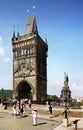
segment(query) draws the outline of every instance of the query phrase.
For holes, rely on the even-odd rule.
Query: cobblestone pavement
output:
[[[44,119],[39,119],[38,117],[38,124],[39,125],[35,126],[32,125],[33,121],[32,117],[28,116],[28,115],[24,117],[19,117],[15,116],[10,113],[2,112],[0,112],[0,130],[50,130],[50,128],[51,128],[57,123],[55,121],[51,121]]]
[[[27,116],[21,118],[16,116],[13,116],[12,113],[12,107],[7,108],[9,109],[4,110],[3,108],[4,107],[0,105],[0,130],[73,130],[75,129],[75,125],[72,125],[68,127],[64,127],[63,124],[64,123],[60,123],[63,121],[63,118],[58,116],[59,117],[52,116],[54,115],[44,114],[45,113],[39,114],[38,112],[38,125],[36,126],[31,125],[33,124],[33,122],[31,110],[29,111],[26,111],[25,115]],[[70,117],[70,122],[74,121],[76,119],[80,119],[80,121],[78,123],[78,130],[83,130],[83,118]],[[38,110],[47,110],[48,108],[47,106],[33,105],[33,108],[36,108]],[[27,108],[29,110],[28,105]],[[59,122],[56,122],[57,121]]]

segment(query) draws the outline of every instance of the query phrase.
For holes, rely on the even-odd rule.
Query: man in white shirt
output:
[[[35,109],[32,110],[33,120],[33,125],[36,126],[37,124],[37,110]]]

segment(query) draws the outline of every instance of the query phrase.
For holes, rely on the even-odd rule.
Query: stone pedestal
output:
[[[69,124],[69,122],[68,118],[63,118],[63,126],[66,126],[66,128]]]

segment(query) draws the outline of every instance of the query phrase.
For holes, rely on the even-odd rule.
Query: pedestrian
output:
[[[52,107],[50,103],[49,110],[50,114],[52,114]]]
[[[24,109],[23,104],[21,104],[20,111],[20,115],[22,118],[24,110],[22,109]]]
[[[25,100],[23,98],[21,101],[21,105],[23,108],[23,114],[25,111]]]
[[[29,104],[29,108],[31,108],[32,104],[32,102],[30,98],[28,104]]]
[[[70,112],[68,108],[65,108],[64,112],[61,114],[64,114],[65,118],[68,118],[69,114],[69,112]]]
[[[33,125],[36,126],[37,124],[37,110],[35,109],[32,110],[33,121]]]
[[[17,114],[16,105],[15,103],[13,106],[13,115],[16,115]]]

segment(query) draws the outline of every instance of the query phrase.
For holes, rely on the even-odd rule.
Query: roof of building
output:
[[[27,35],[33,33],[38,33],[37,25],[35,16],[32,16],[28,17],[27,23],[25,29],[24,35]]]

